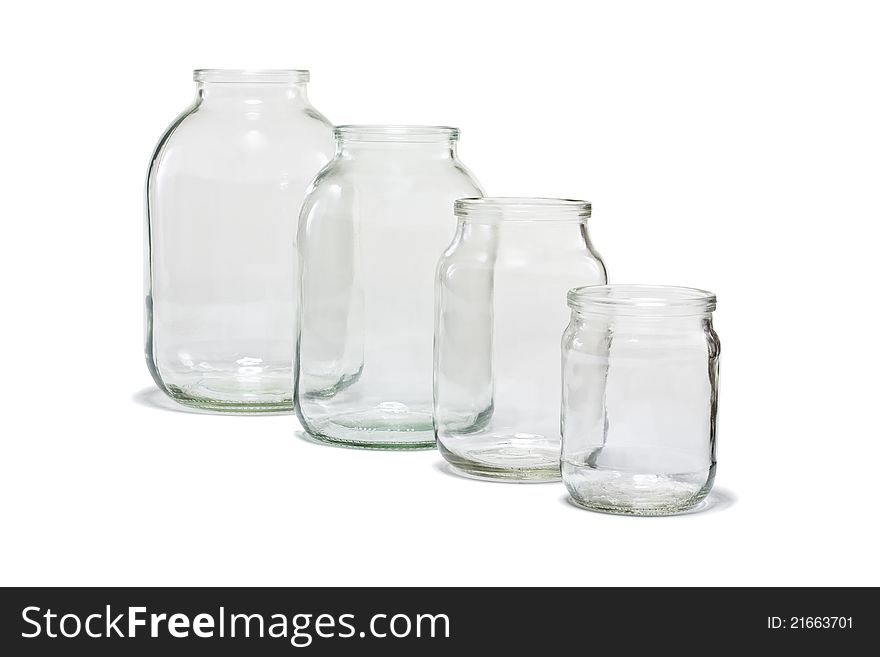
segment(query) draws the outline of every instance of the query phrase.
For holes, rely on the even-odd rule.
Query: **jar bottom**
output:
[[[241,367],[234,363],[226,367],[212,362],[210,371],[173,372],[174,383],[167,382],[162,387],[172,399],[185,406],[224,413],[268,413],[291,412],[293,408],[292,375],[290,367],[264,367],[259,373],[241,372]]]
[[[452,467],[465,476],[487,480],[533,483],[560,481],[559,465],[560,443],[559,438],[548,438],[543,435],[520,432],[493,431],[479,435],[444,437],[438,441],[441,454]]]
[[[300,408],[300,418],[305,429],[311,437],[320,442],[342,446],[370,449],[387,450],[405,450],[434,449],[436,445],[433,428],[432,414],[429,408],[412,407],[396,402],[384,402],[368,408],[353,409],[342,412],[314,417],[305,416]]]
[[[231,402],[207,398],[186,396],[173,391],[169,395],[173,400],[182,405],[192,408],[220,413],[237,414],[260,414],[265,413],[292,414],[293,408],[293,403],[291,399],[277,402],[250,402],[246,401],[236,402]]]
[[[713,485],[715,474],[715,464],[700,472],[674,473],[637,473],[589,466],[582,463],[563,460],[562,465],[563,479],[569,492],[572,503],[588,510],[619,515],[658,516],[679,514],[693,509],[706,498]]]

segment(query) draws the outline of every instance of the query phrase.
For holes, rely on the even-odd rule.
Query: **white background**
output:
[[[878,382],[877,270],[880,162],[880,20],[869,2],[360,2],[152,2],[23,2],[5,7],[0,25],[2,139],[0,143],[0,434],[0,583],[29,585],[640,584],[880,584],[878,532]],[[718,292],[716,327],[723,343],[718,490],[703,514],[644,520],[591,514],[568,505],[561,484],[523,486],[466,481],[442,472],[438,453],[369,453],[306,443],[293,416],[229,417],[193,414],[172,406],[155,391],[142,357],[142,194],[148,158],[163,129],[193,98],[191,69],[199,67],[310,68],[312,101],[332,122],[437,123],[461,126],[460,155],[492,195],[584,196],[593,202],[592,234],[615,282],[686,284]]]

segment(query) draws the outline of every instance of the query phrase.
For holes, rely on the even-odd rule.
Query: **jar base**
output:
[[[675,515],[694,510],[708,495],[714,481],[715,467],[714,463],[708,470],[693,473],[647,474],[595,468],[563,461],[562,466],[563,477],[570,494],[570,500],[574,505],[595,512],[618,515],[655,516]]]
[[[246,358],[234,362],[214,360],[200,362],[198,368],[191,366],[187,368],[173,365],[165,365],[159,368],[149,359],[148,365],[157,385],[174,401],[188,407],[220,413],[241,414],[268,413],[289,413],[293,411],[293,375],[290,365],[270,363],[264,365],[260,359],[252,359],[254,363],[248,363]]]
[[[293,410],[293,402],[292,398],[273,399],[264,401],[258,399],[250,400],[245,399],[237,400],[216,399],[209,396],[199,396],[183,390],[176,386],[169,386],[166,392],[171,399],[180,404],[187,407],[219,413],[232,414],[260,414],[264,413],[291,414]]]
[[[559,465],[559,439],[548,439],[541,435],[518,432],[510,435],[498,435],[494,433],[487,435],[449,438],[446,442],[459,443],[454,450],[449,448],[442,438],[438,443],[441,453],[449,464],[463,476],[484,480],[530,483],[555,482],[561,480]]]
[[[417,450],[434,449],[436,445],[433,428],[433,420],[430,411],[413,408],[397,402],[384,402],[369,408],[352,410],[331,415],[322,416],[318,419],[311,419],[300,410],[300,418],[307,433],[317,441],[333,445],[365,449],[388,450]]]

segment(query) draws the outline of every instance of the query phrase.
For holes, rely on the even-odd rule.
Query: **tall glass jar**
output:
[[[573,285],[606,283],[606,270],[586,231],[592,207],[586,201],[531,198],[461,199],[454,205],[459,224],[454,239],[438,264],[434,382],[434,408],[438,443],[444,459],[461,472],[481,478],[529,481],[559,480],[560,473],[560,387],[559,330],[568,314],[564,294]]]
[[[714,482],[720,344],[711,320],[717,302],[714,294],[702,290],[674,287],[618,285],[574,289],[568,295],[571,317],[562,342],[564,392],[562,410],[563,451],[562,476],[574,502],[589,509],[621,514],[662,515],[688,510],[705,498]]]
[[[303,205],[299,226],[300,316],[297,346],[297,412],[306,431],[320,441],[359,447],[393,449],[433,447],[432,390],[433,283],[436,260],[455,233],[451,210],[455,198],[483,194],[477,182],[456,156],[458,133],[456,128],[429,126],[337,126],[337,156],[317,177]]]
[[[156,147],[148,174],[146,200],[146,362],[158,386],[173,399],[185,405],[218,411],[241,412],[292,410],[292,370],[295,311],[294,242],[298,214],[308,184],[333,153],[332,127],[311,105],[306,94],[307,70],[196,70],[193,75],[198,87],[195,102],[171,124]]]

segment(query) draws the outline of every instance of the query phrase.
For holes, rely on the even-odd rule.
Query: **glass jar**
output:
[[[459,199],[454,206],[459,223],[454,239],[438,264],[434,406],[438,445],[447,462],[465,474],[481,478],[529,481],[559,480],[560,474],[560,433],[559,429],[560,387],[559,330],[568,315],[564,294],[573,285],[606,283],[606,270],[586,231],[592,207],[586,201],[530,198]]]
[[[333,153],[332,128],[306,97],[307,70],[196,70],[197,93],[194,103],[173,122],[156,146],[148,173],[146,200],[146,362],[157,385],[174,400],[189,406],[228,412],[284,411],[292,409],[292,370],[295,311],[294,242],[298,214],[308,184]]]
[[[707,496],[715,477],[716,417],[720,344],[711,322],[717,299],[712,293],[691,288],[620,285],[577,288],[567,294],[572,317],[563,337],[562,476],[574,502],[589,509],[620,514],[661,515],[676,513],[692,508]]]
[[[317,177],[302,208],[298,242],[300,270],[300,317],[297,347],[297,412],[305,430],[319,441],[360,447],[394,449],[434,447],[432,397],[433,284],[436,261],[455,233],[451,210],[455,198],[483,194],[477,182],[456,156],[458,133],[456,128],[429,126],[362,126],[337,126],[337,156]]]

